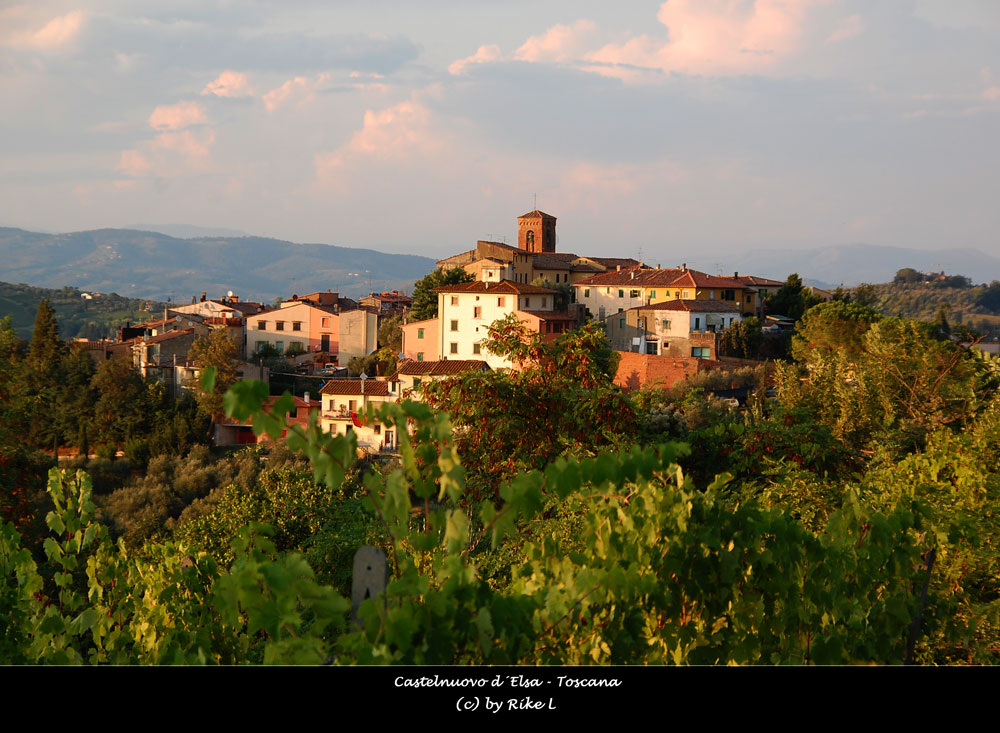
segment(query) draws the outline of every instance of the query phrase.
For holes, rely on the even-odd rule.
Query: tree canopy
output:
[[[438,313],[438,294],[433,290],[436,288],[468,282],[472,282],[475,278],[459,266],[446,271],[442,268],[436,269],[417,282],[414,287],[411,314],[414,320],[425,320],[437,317]]]

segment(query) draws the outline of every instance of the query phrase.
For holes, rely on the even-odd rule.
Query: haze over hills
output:
[[[966,275],[976,284],[1000,280],[1000,259],[972,248],[951,248],[934,251],[863,244],[853,244],[800,250],[752,250],[723,258],[717,256],[688,261],[689,266],[715,274],[719,269],[717,263],[724,261],[723,274],[730,274],[734,271],[781,280],[796,271],[806,283],[825,288],[834,288],[841,284],[850,287],[863,283],[882,283],[891,281],[899,269],[909,267],[925,272],[936,272],[942,269],[948,274]]]
[[[265,301],[294,294],[331,290],[353,298],[370,292],[396,289],[411,292],[414,282],[436,267],[433,258],[394,254],[322,244],[302,244],[260,237],[213,236],[182,239],[155,232],[120,229],[107,229],[59,234],[44,234],[13,228],[0,228],[0,280],[53,288],[70,286],[122,295],[185,303],[202,292],[217,298],[232,289],[241,299]]]

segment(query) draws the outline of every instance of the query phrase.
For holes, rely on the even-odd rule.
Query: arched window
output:
[[[529,249],[533,248],[535,239],[533,230],[529,230],[526,234],[526,247]]]

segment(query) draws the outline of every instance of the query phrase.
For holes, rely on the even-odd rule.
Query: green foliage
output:
[[[861,353],[863,336],[868,330],[871,324],[879,320],[879,314],[869,307],[855,302],[834,301],[816,305],[807,311],[796,328],[796,334],[793,338],[792,352],[796,359],[804,362],[809,360],[811,352],[815,350],[827,355],[843,351],[849,358]]]
[[[438,295],[433,289],[441,287],[474,281],[474,277],[459,266],[446,271],[442,268],[433,271],[415,283],[411,310],[412,320],[423,320],[436,318],[438,314]]]
[[[821,301],[805,291],[801,278],[796,273],[789,275],[786,281],[778,291],[766,299],[766,306],[769,313],[785,316],[797,321],[811,307]]]
[[[722,355],[741,358],[757,358],[760,353],[760,349],[763,338],[760,322],[757,318],[751,316],[733,324],[718,335],[718,350]]]
[[[213,415],[222,412],[222,396],[237,380],[238,375],[237,364],[241,354],[240,346],[230,336],[227,329],[221,328],[210,331],[208,335],[197,338],[190,349],[190,359],[198,366],[206,370],[214,370],[214,381],[209,388],[204,380],[196,386],[195,393],[199,405],[206,414]]]

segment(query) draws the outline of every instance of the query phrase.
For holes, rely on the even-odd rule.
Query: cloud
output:
[[[223,72],[213,81],[208,83],[201,92],[202,96],[211,95],[228,98],[252,96],[254,93],[245,74],[228,70]]]
[[[599,33],[597,25],[592,21],[584,19],[576,22],[570,26],[558,24],[541,35],[530,37],[514,54],[515,59],[530,62],[545,62],[564,63],[577,60],[585,56],[589,50],[599,43]]]
[[[140,142],[134,149],[125,150],[120,155],[116,170],[121,173],[132,178],[165,178],[182,176],[189,173],[207,170],[210,164],[212,149],[217,139],[213,129],[186,130],[162,132],[151,139]]]
[[[842,41],[858,36],[866,30],[866,26],[862,19],[857,15],[851,15],[841,20],[839,24],[826,40],[831,43]]]
[[[192,101],[185,101],[172,105],[157,106],[149,118],[150,127],[160,130],[179,130],[192,125],[201,124],[206,121],[203,108],[197,103]]]
[[[9,38],[12,45],[48,51],[58,50],[68,45],[77,37],[85,22],[86,16],[83,12],[76,11],[50,19],[42,28],[32,32],[13,33]],[[8,12],[4,14],[9,18],[14,12]]]
[[[470,64],[478,64],[494,62],[501,59],[501,52],[499,46],[495,45],[489,45],[487,46],[481,46],[477,49],[476,53],[468,57],[454,61],[448,68],[449,73],[453,75],[462,75]]]
[[[984,90],[981,95],[984,100],[991,101],[995,101],[1000,100],[1000,86],[993,86]]]
[[[297,97],[307,103],[313,100],[315,91],[319,89],[330,80],[330,74],[325,72],[320,74],[313,80],[306,77],[299,76],[285,82],[280,86],[262,95],[262,99],[268,111],[272,111],[292,99]]]

